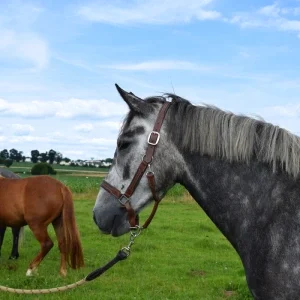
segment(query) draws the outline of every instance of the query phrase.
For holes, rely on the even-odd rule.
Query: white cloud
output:
[[[275,106],[268,108],[272,114],[272,112],[275,114],[279,116],[286,117],[299,117],[300,115],[300,104],[287,104],[289,105],[281,106]]]
[[[14,135],[21,136],[23,136],[28,135],[34,131],[34,130],[33,126],[26,124],[12,124],[11,127],[13,131]]]
[[[84,116],[98,117],[102,116],[103,117],[122,115],[127,111],[125,104],[121,104],[112,102],[105,99],[97,100],[85,100],[73,98],[61,103],[62,108],[56,112],[56,116],[61,117],[68,118]]]
[[[300,33],[300,21],[296,20],[282,20],[280,23],[280,29],[288,31],[296,31]]]
[[[2,58],[16,59],[20,59],[30,63],[37,69],[41,69],[47,66],[49,59],[49,52],[47,44],[43,39],[34,33],[23,33],[17,32],[13,30],[1,29],[0,27],[0,37],[1,35],[0,44],[0,54]]]
[[[30,135],[26,136],[21,136],[8,138],[9,142],[14,143],[25,143],[42,142],[53,142],[55,141],[51,138],[42,136],[33,136]]]
[[[27,93],[32,92],[36,92],[44,90],[46,88],[38,84],[24,83],[25,79],[25,78],[18,79],[18,82],[16,82],[16,78],[13,78],[12,81],[7,81],[7,78],[5,81],[1,79],[0,80],[0,94],[2,91],[6,93],[9,92],[23,92]],[[5,77],[5,75],[2,76]],[[19,82],[22,81],[24,82]]]
[[[159,71],[166,70],[185,70],[194,71],[192,70],[199,71],[209,71],[213,69],[213,67],[203,66],[197,64],[192,62],[187,61],[175,60],[155,60],[153,61],[147,61],[138,63],[128,64],[117,64],[115,65],[101,66],[111,69],[131,71],[152,71],[161,70]]]
[[[268,5],[263,7],[258,10],[258,12],[264,15],[269,16],[275,17],[280,15],[291,15],[296,16],[300,15],[300,7],[280,7],[279,3],[277,2],[276,2],[271,5]]]
[[[17,102],[10,102],[0,98],[0,111],[3,116],[35,117],[39,118],[44,117],[58,117],[65,118],[88,117],[104,117],[124,115],[127,110],[125,103],[115,103],[106,99],[94,100],[87,100],[71,98],[65,101],[39,101]]]
[[[36,22],[36,21],[44,10],[43,8],[32,3],[33,1],[12,0],[10,1],[2,1],[2,5],[0,24],[9,25],[13,25],[25,28],[29,27],[32,24]]]
[[[84,124],[80,124],[76,126],[75,125],[75,129],[76,131],[85,132],[89,132],[93,130],[94,128],[94,126],[90,123],[82,123]]]
[[[77,150],[68,150],[64,152],[65,155],[63,156],[69,157],[67,156],[72,156],[83,157],[83,154],[85,154],[85,151]]]
[[[300,15],[300,7],[281,7],[276,1],[274,4],[262,7],[255,11],[251,13],[247,13],[243,12],[237,13],[228,21],[231,23],[236,24],[244,28],[250,27],[265,28],[276,29],[274,30],[283,31],[296,32],[298,37],[300,37],[300,21],[293,17]]]
[[[274,4],[266,6],[263,7],[258,10],[258,13],[263,15],[271,17],[275,17],[279,15],[282,10],[280,8],[277,3],[274,3]]]
[[[56,132],[52,132],[48,133],[48,136],[55,138],[65,138],[65,135],[59,131],[54,131]]]
[[[275,125],[277,125],[288,130],[293,133],[298,135],[299,137],[300,133],[299,129],[300,127],[300,104],[296,102],[294,103],[290,103],[285,105],[281,105],[269,106],[262,108],[260,114],[264,115],[265,119]]]
[[[9,116],[32,117],[43,117],[48,116],[55,115],[55,113],[59,108],[61,106],[59,102],[45,102],[39,101],[17,102],[13,102],[7,101],[3,99],[0,99],[0,111],[2,115],[3,116],[7,115]]]
[[[107,121],[105,122],[98,123],[98,126],[102,128],[107,128],[116,130],[120,130],[122,123],[122,122]]]
[[[46,67],[49,61],[49,49],[46,41],[35,32],[34,28],[36,20],[38,19],[43,11],[42,9],[33,5],[26,3],[22,3],[22,1],[11,1],[9,5],[3,4],[2,9],[0,12],[0,60],[19,60],[28,63],[36,69],[41,69]]]
[[[201,71],[206,72],[215,69],[215,67],[198,64],[190,61],[182,60],[174,60],[166,59],[156,60],[144,61],[133,63],[106,64],[89,66],[87,63],[81,62],[79,63],[75,61],[64,59],[65,58],[56,57],[59,61],[81,68],[90,72],[98,73],[103,71],[103,69],[115,70],[128,71],[163,71],[174,70]],[[148,84],[147,87],[151,87]]]
[[[191,0],[187,1],[177,0],[135,0],[130,3],[126,1],[118,1],[113,4],[107,1],[98,1],[79,7],[78,14],[83,18],[89,21],[113,24],[158,24],[183,23],[189,22],[194,19],[199,20],[212,20],[221,18],[221,14],[215,10],[211,10],[207,8],[214,0]]]
[[[109,145],[110,146],[116,145],[116,139],[98,138],[83,138],[79,140],[79,143],[91,145],[96,145],[105,146]]]

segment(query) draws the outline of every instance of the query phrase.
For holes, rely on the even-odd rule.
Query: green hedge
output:
[[[32,175],[55,175],[56,173],[56,172],[50,164],[46,163],[37,163],[32,167],[31,172]]]

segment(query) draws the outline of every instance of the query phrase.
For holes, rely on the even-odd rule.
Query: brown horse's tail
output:
[[[71,192],[65,185],[62,189],[63,199],[63,208],[62,215],[63,231],[65,250],[66,259],[68,263],[71,268],[76,269],[84,266],[84,261],[82,247],[81,245],[79,232],[76,223],[74,212],[74,206]]]

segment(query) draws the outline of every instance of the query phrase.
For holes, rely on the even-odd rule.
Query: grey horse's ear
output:
[[[133,92],[127,92],[121,88],[116,84],[115,83],[116,88],[121,96],[127,104],[131,110],[132,110],[139,113],[145,114],[151,111],[151,105],[146,102],[132,93]]]

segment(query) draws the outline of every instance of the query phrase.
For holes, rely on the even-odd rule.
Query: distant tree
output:
[[[10,149],[9,154],[9,158],[13,160],[14,161],[20,162],[22,160],[23,152],[21,151],[19,151],[13,148],[14,149]]]
[[[7,149],[5,149],[0,152],[0,157],[5,158],[3,159],[8,159],[9,157],[9,153]]]
[[[15,160],[17,161],[15,162],[20,162],[21,161],[23,156],[23,152],[21,151],[19,151],[16,155]]]
[[[10,149],[9,152],[9,158],[13,160],[16,160],[17,157],[19,152],[17,151],[19,150],[17,150],[13,148],[14,149]]]
[[[113,163],[113,159],[111,158],[107,158],[106,157],[105,162],[108,163],[112,164]]]
[[[47,161],[49,158],[48,152],[44,152],[46,153],[40,153],[40,158],[41,162],[45,162],[43,163],[47,162]]]
[[[40,154],[38,150],[32,150],[31,153],[31,160],[33,163],[37,163],[38,162],[38,158]]]
[[[13,163],[13,160],[11,159],[5,159],[4,161],[4,165],[9,168]]]
[[[22,162],[25,162],[26,158],[25,156],[22,156]]]
[[[55,158],[55,162],[56,160],[57,164],[61,164],[59,163],[63,160],[63,156],[60,152],[56,152]]]
[[[54,164],[53,163],[55,159],[56,153],[58,153],[54,150],[52,149],[48,152],[49,162],[50,164]]]
[[[68,163],[72,160],[71,159],[66,157],[63,159],[63,160]]]

